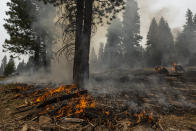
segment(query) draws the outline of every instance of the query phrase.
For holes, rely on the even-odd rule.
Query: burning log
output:
[[[155,71],[161,74],[163,74],[168,75],[169,73],[169,72],[165,67],[157,66],[155,67]]]
[[[175,61],[174,63],[171,70],[173,71],[171,72],[178,73],[185,73],[185,72],[184,68],[180,65],[177,65]]]
[[[48,100],[44,101],[44,102],[39,104],[35,106],[36,105],[23,105],[18,107],[17,110],[19,111],[17,111],[12,114],[16,114],[24,112],[31,110],[35,108],[43,108],[51,104],[56,103],[61,101],[70,99],[79,97],[81,95],[87,94],[87,91],[85,90],[83,91],[81,91],[77,93],[66,95],[68,94],[60,96],[59,96],[52,98],[51,98]],[[61,107],[58,109],[51,112],[53,112],[59,110]]]
[[[151,126],[151,127],[156,125],[156,121],[158,118],[157,112],[160,114],[185,114],[186,111],[195,115],[195,108],[185,107],[182,105],[185,103],[180,103],[179,98],[182,96],[177,94],[183,94],[188,102],[194,101],[190,103],[195,103],[195,84],[190,82],[189,80],[186,80],[186,83],[178,79],[183,75],[176,73],[171,73],[167,76],[163,75],[157,75],[156,73],[150,74],[142,74],[142,80],[140,74],[135,79],[134,83],[141,83],[145,84],[146,88],[148,87],[148,92],[134,89],[129,89],[118,92],[118,95],[113,96],[113,94],[101,95],[93,97],[87,91],[83,90],[79,91],[78,89],[71,85],[69,86],[65,85],[58,88],[52,88],[49,90],[47,85],[40,93],[37,89],[29,88],[25,89],[23,87],[19,87],[16,93],[20,95],[26,93],[24,97],[29,101],[30,102],[23,102],[27,104],[25,105],[17,106],[15,114],[22,116],[17,121],[23,120],[27,120],[37,122],[41,119],[41,116],[45,116],[50,117],[53,125],[54,123],[54,128],[50,128],[55,130],[57,125],[60,125],[58,129],[62,126],[61,128],[66,130],[71,125],[77,124],[81,126],[80,129],[87,126],[87,125],[93,128],[92,130],[97,127],[103,126],[111,130],[119,129],[120,130],[122,126],[121,122],[123,123],[127,122],[127,129],[137,126],[142,126],[143,124]],[[163,81],[160,82],[158,87],[151,82],[151,76],[161,78]],[[162,95],[166,96],[163,104],[159,102]],[[191,78],[194,77],[186,74],[182,76],[187,78],[187,77]],[[129,100],[138,105],[133,105],[129,103],[128,104]],[[164,127],[159,126],[158,128],[164,129]],[[160,97],[159,92],[162,92]],[[64,126],[67,122],[68,124],[64,127]],[[44,126],[43,130],[47,128]],[[141,88],[138,85],[137,88]],[[23,97],[19,97],[19,99],[23,98]],[[71,126],[69,129],[72,130]],[[164,105],[166,101],[166,105]],[[144,111],[142,110],[147,109]]]
[[[48,100],[45,101],[37,106],[37,108],[39,108],[43,107],[47,105],[49,105],[53,103],[59,102],[64,100],[78,97],[81,95],[87,94],[89,92],[86,90],[82,90],[84,91],[80,91],[77,93],[66,95],[58,96],[54,98],[52,98]]]

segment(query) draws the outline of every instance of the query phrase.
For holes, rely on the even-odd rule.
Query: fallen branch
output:
[[[61,101],[68,99],[79,97],[81,95],[86,94],[89,92],[86,90],[82,91],[78,92],[80,93],[76,93],[68,95],[63,95],[59,97],[52,98],[50,99],[45,101],[37,106],[37,108],[41,108],[46,106],[47,105],[48,105]]]

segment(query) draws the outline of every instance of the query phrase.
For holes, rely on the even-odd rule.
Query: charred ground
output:
[[[102,73],[102,77],[98,74],[93,74],[91,78],[91,82],[86,89],[78,89],[73,85],[39,84],[41,85],[31,84],[11,84],[1,85],[1,119],[0,126],[1,130],[64,130],[191,130],[195,130],[196,120],[195,104],[196,92],[196,73],[193,68],[187,68],[185,74],[171,73],[167,75],[155,72],[150,69],[137,70],[133,71],[122,70],[118,70]]]

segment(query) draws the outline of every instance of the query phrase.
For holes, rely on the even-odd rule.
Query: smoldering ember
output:
[[[0,39],[0,56],[1,60],[0,71],[0,131],[92,131],[185,131],[196,131],[196,19],[195,0],[115,0],[5,0],[1,0],[0,27],[1,36]]]

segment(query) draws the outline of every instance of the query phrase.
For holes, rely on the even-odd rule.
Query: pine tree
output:
[[[122,23],[118,18],[114,20],[113,20],[111,25],[109,26],[107,36],[107,41],[104,51],[104,63],[107,67],[111,68],[115,68],[118,67],[121,62],[119,61],[121,61],[123,57],[122,56],[122,48],[121,43],[122,31]]]
[[[140,17],[138,11],[138,5],[136,1],[134,0],[128,0],[126,4],[125,10],[123,14],[123,19],[122,40],[124,49],[125,59],[125,63],[131,66],[133,66],[138,62],[142,55],[140,51],[141,46],[139,44],[140,40],[141,42],[142,37],[140,34]]]
[[[160,65],[161,62],[159,57],[161,56],[159,55],[157,50],[158,48],[157,44],[158,38],[158,25],[155,19],[156,18],[153,18],[151,24],[147,35],[146,52],[146,57],[147,65],[151,66]]]
[[[193,28],[193,14],[191,10],[189,9],[188,8],[186,15],[186,24],[184,26],[184,31],[189,31],[193,30],[192,26]]]
[[[7,64],[7,56],[5,55],[2,60],[0,70],[0,74],[2,75],[4,71]]]
[[[196,48],[196,42],[195,44],[196,40],[196,13],[193,18],[193,33],[192,38],[193,36],[192,40],[191,44],[192,43],[191,49],[192,48],[191,50],[190,48],[191,54],[191,56],[189,60],[189,65],[194,66],[196,66],[196,51],[193,50]]]
[[[168,24],[164,19],[165,18],[161,17],[158,28],[158,41],[157,41],[159,50],[160,52],[161,61],[161,65],[170,65],[175,61],[175,57],[173,56],[175,56],[174,43],[173,36],[171,32],[171,30]]]
[[[15,63],[13,57],[14,56],[10,56],[10,59],[8,63],[5,68],[4,73],[5,76],[8,76],[15,72]]]
[[[52,0],[42,0],[47,3],[48,2],[52,3],[55,5],[65,5],[64,7],[66,14],[63,18],[65,19],[63,20],[69,20],[69,25],[65,27],[64,34],[70,34],[71,31],[72,36],[74,32],[75,36],[75,39],[74,37],[75,44],[73,44],[73,40],[69,43],[68,41],[68,47],[72,46],[73,48],[73,45],[75,50],[74,53],[74,58],[73,75],[73,79],[75,84],[79,87],[83,87],[85,83],[84,82],[89,79],[89,57],[91,38],[91,34],[93,26],[91,25],[96,24],[103,24],[103,18],[107,18],[107,23],[108,23],[114,18],[117,13],[121,11],[124,7],[124,1],[122,0],[110,0],[106,1],[94,0],[76,0],[72,1]],[[66,44],[63,51],[67,49],[67,44]],[[97,21],[93,21],[93,17],[95,20]]]
[[[196,15],[195,13],[193,20],[194,32],[196,31]]]
[[[92,48],[90,58],[90,62],[91,70],[96,70],[96,69],[98,65],[97,66],[98,62],[98,59],[96,54],[94,48]]]
[[[98,61],[99,65],[102,65],[104,60],[104,45],[105,44],[101,43],[100,44],[98,55]]]
[[[31,3],[31,0],[12,0],[6,4],[9,8],[9,11],[5,12],[7,13],[5,14],[9,16],[9,18],[4,20],[7,22],[4,24],[4,28],[6,29],[8,34],[10,35],[10,39],[6,39],[4,44],[3,47],[9,51],[10,51],[13,53],[18,53],[25,54],[32,53],[32,51],[34,47],[34,45],[36,45],[34,32],[32,32],[32,30],[31,26],[35,16],[29,14],[29,12],[35,12],[36,8],[33,4],[29,4]]]
[[[180,33],[177,39],[176,44],[177,56],[178,62],[185,64],[192,64],[195,62],[191,60],[194,59],[191,57],[194,57],[196,45],[195,43],[195,39],[194,24],[193,15],[192,11],[188,9],[186,15],[186,23],[185,23],[183,31]]]
[[[34,66],[37,70],[42,64],[45,68],[48,64],[47,59],[46,49],[46,38],[50,38],[48,37],[48,33],[44,28],[46,27],[40,27],[44,24],[40,24],[38,19],[42,19],[40,15],[44,15],[41,13],[47,13],[47,10],[39,5],[36,0],[12,0],[6,4],[9,8],[9,11],[6,12],[6,14],[9,18],[5,19],[6,23],[5,22],[4,27],[7,31],[10,36],[10,39],[6,39],[4,44],[3,45],[5,51],[8,51],[14,54],[27,54],[34,55]],[[47,41],[47,42],[52,41],[51,39]]]
[[[28,71],[32,70],[34,66],[34,57],[32,56],[30,56],[27,63],[25,67],[25,70]]]
[[[19,73],[23,72],[25,68],[25,64],[24,60],[18,64],[16,71]]]
[[[167,65],[172,64],[175,60],[174,42],[170,27],[169,26],[167,22],[165,21],[163,17],[162,16],[158,25],[154,17],[153,19],[150,26],[150,28],[147,37],[147,43],[146,56],[147,64],[150,66],[163,65]]]

